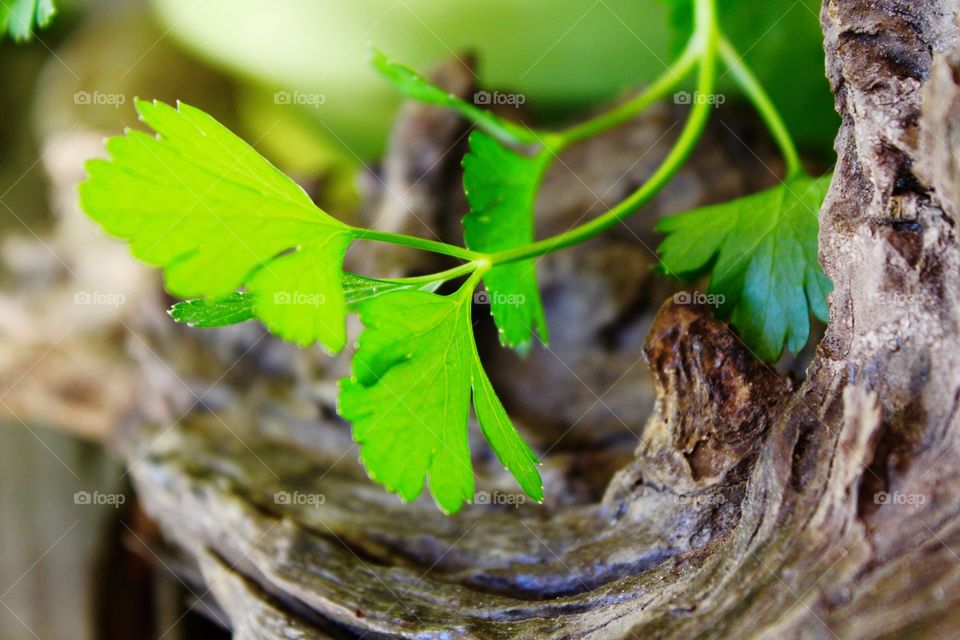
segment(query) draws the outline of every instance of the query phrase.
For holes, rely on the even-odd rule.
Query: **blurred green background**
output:
[[[664,70],[691,30],[689,0],[465,0],[455,3],[437,0],[149,0],[145,2],[69,0],[56,3],[60,11],[30,44],[0,44],[0,63],[8,88],[0,98],[9,120],[0,135],[4,163],[14,172],[37,146],[76,125],[111,133],[133,124],[133,97],[191,101],[221,119],[298,179],[324,181],[323,204],[350,208],[355,202],[354,175],[381,154],[400,96],[369,67],[371,45],[424,72],[453,56],[475,55],[480,86],[524,94],[529,110],[550,122],[569,117],[642,86]],[[725,29],[771,92],[803,150],[821,162],[829,158],[838,121],[825,77],[817,0],[725,0],[719,4]],[[33,198],[32,208],[42,199],[36,189],[18,189],[8,196]],[[731,104],[738,100],[728,78],[720,83]]]

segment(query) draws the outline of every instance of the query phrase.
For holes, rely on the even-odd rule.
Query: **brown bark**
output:
[[[957,115],[960,111],[960,8],[955,0],[882,1],[832,0],[823,7],[828,72],[843,119],[834,184],[821,213],[821,259],[835,286],[828,329],[800,386],[753,359],[731,330],[700,308],[664,304],[640,345],[633,302],[653,285],[624,283],[608,265],[650,263],[633,236],[613,236],[543,263],[545,288],[565,300],[590,292],[589,313],[546,299],[560,332],[559,345],[522,376],[523,393],[510,394],[511,410],[536,445],[565,442],[546,458],[547,505],[478,505],[448,519],[426,501],[403,506],[364,477],[346,427],[331,415],[332,381],[343,372],[344,360],[320,363],[305,355],[280,357],[246,329],[218,333],[214,351],[227,360],[248,352],[226,378],[234,390],[214,404],[218,412],[186,411],[193,402],[179,394],[153,412],[155,420],[124,433],[122,445],[143,504],[195,567],[239,638],[305,637],[652,638],[950,638],[960,636],[960,453],[956,450],[960,393],[960,251],[956,233],[960,204]],[[564,437],[592,399],[563,397],[545,364],[552,356],[602,380],[604,356],[647,357],[657,400],[646,424],[630,394],[642,394],[647,378],[630,370],[611,400],[633,411],[630,425],[587,411],[588,428]],[[181,332],[158,337],[168,364],[158,365],[155,351],[139,348],[142,368],[168,373],[197,346]],[[479,458],[483,488],[494,495],[512,485],[493,460]],[[722,167],[728,161],[712,144],[697,166]],[[582,264],[600,264],[568,291],[562,286]],[[622,138],[606,138],[589,152],[614,151]],[[628,453],[623,430],[642,434],[633,455]],[[557,355],[567,344],[586,345],[576,353]],[[584,328],[597,313],[608,323]],[[617,349],[606,345],[614,325]]]

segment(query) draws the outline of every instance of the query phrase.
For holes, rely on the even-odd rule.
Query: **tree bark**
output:
[[[328,402],[341,361],[325,364],[321,382],[288,385],[277,398],[263,377],[265,353],[239,367],[244,391],[210,412],[169,410],[165,428],[138,425],[121,442],[143,504],[199,572],[201,583],[240,638],[304,637],[651,638],[941,638],[960,637],[960,454],[957,450],[960,394],[960,253],[955,230],[960,219],[960,30],[956,0],[831,0],[823,8],[828,73],[843,122],[837,141],[838,162],[831,191],[821,212],[821,259],[834,284],[829,325],[801,385],[755,360],[733,332],[706,309],[665,303],[642,344],[656,394],[652,412],[629,459],[613,425],[596,419],[600,436],[546,457],[547,490],[559,497],[545,506],[509,504],[509,481],[492,460],[480,460],[491,504],[448,518],[424,501],[404,506],[363,477],[346,427],[330,414],[316,421],[308,408]],[[515,398],[512,403],[534,437],[558,439],[548,406]],[[545,264],[548,273],[566,273],[563,261]],[[558,409],[563,434],[575,418]],[[600,496],[588,487],[607,485]]]

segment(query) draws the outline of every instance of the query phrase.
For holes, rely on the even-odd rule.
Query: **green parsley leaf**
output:
[[[668,235],[659,248],[663,268],[667,273],[681,277],[695,277],[709,269],[711,276],[708,292],[716,296],[722,313],[729,316],[747,346],[763,360],[776,361],[785,347],[795,354],[807,343],[810,329],[809,312],[826,322],[828,311],[826,297],[832,287],[818,260],[818,213],[829,187],[831,177],[813,178],[803,176],[764,192],[726,203],[707,207],[663,219],[655,228]]]
[[[236,292],[225,297],[217,299],[200,298],[176,303],[168,310],[168,314],[177,322],[186,324],[191,327],[220,327],[244,322],[254,318],[255,296],[242,292]]]
[[[521,126],[499,117],[460,98],[435,85],[413,69],[393,60],[378,50],[374,50],[372,62],[374,67],[402,93],[410,99],[453,109],[485,131],[507,143],[532,143],[540,141],[540,135]]]
[[[445,281],[439,280],[418,285],[401,283],[390,281],[369,278],[350,273],[345,273],[342,282],[349,311],[357,311],[363,302],[383,295],[392,292],[404,290],[417,290],[431,293],[436,291]]]
[[[317,208],[303,190],[238,137],[201,110],[180,103],[176,109],[163,103],[135,102],[142,120],[158,133],[156,137],[132,130],[105,143],[112,160],[95,159],[87,163],[88,179],[79,186],[82,208],[110,234],[130,242],[132,254],[149,264],[163,268],[167,291],[180,298],[204,297],[214,299],[230,295],[244,286],[256,297],[254,314],[279,336],[304,346],[318,341],[333,353],[344,347],[346,305],[341,284],[343,256],[353,237],[350,228]]]
[[[510,471],[526,494],[538,502],[543,500],[543,485],[537,466],[539,459],[519,435],[494,390],[486,374],[478,357],[474,357],[473,366],[473,397],[476,416],[486,439],[502,464]]]
[[[200,298],[177,302],[167,312],[175,321],[193,327],[207,328],[225,326],[244,322],[255,318],[256,295],[246,292],[236,292],[223,298],[214,299]],[[438,280],[420,285],[406,284],[368,278],[350,273],[343,273],[342,283],[346,305],[349,310],[356,311],[363,301],[393,291],[410,289],[431,292],[436,291],[443,282]]]
[[[302,346],[306,346],[318,340],[335,353],[345,345],[345,322],[347,307],[341,284],[343,258],[352,236],[344,233],[335,233],[326,238],[322,237],[292,253],[280,256],[256,271],[247,282],[247,290],[256,297],[255,313],[269,331]]]
[[[49,25],[56,12],[56,8],[52,0],[0,0],[0,36],[7,32],[15,40],[21,42],[30,40],[33,36],[33,28],[44,28]]]
[[[482,430],[496,453],[530,496],[542,500],[542,486],[534,455],[518,436],[482,369],[474,342],[471,318],[471,287],[465,287],[449,297],[418,291],[391,292],[365,301],[360,308],[360,317],[366,328],[360,337],[351,378],[342,380],[339,407],[342,416],[353,423],[354,437],[361,447],[361,459],[371,478],[409,502],[418,497],[426,481],[437,506],[447,514],[454,513],[474,497],[474,483],[467,432],[471,387]]]
[[[497,140],[481,131],[474,131],[469,138],[470,151],[463,160],[465,190],[471,211],[464,219],[466,246],[476,251],[491,253],[530,243],[534,240],[534,209],[539,185],[550,159],[546,150],[534,156],[521,155],[504,147]],[[536,260],[530,259],[493,267],[484,277],[490,308],[499,331],[501,344],[516,348],[522,353],[529,350],[535,324],[543,342],[548,340],[546,324],[536,274]]]

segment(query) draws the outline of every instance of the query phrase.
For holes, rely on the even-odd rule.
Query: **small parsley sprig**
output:
[[[350,226],[316,207],[302,189],[211,116],[191,106],[135,101],[140,117],[157,135],[133,131],[107,141],[108,160],[91,160],[80,193],[82,207],[113,236],[129,241],[133,255],[163,270],[167,291],[184,299],[169,311],[175,320],[199,327],[221,326],[256,318],[281,338],[306,346],[317,343],[333,354],[346,347],[345,316],[356,312],[364,325],[349,378],[341,381],[338,410],[352,425],[368,475],[409,502],[427,485],[441,511],[452,514],[472,499],[474,488],[467,430],[471,406],[486,440],[523,490],[536,501],[544,498],[537,457],[518,434],[483,369],[473,333],[473,294],[482,283],[490,293],[492,314],[503,345],[526,353],[537,337],[546,342],[547,328],[536,277],[536,259],[596,236],[638,211],[664,188],[692,154],[714,107],[706,100],[696,100],[673,147],[644,184],[609,211],[563,233],[540,239],[534,238],[534,207],[544,174],[562,150],[626,122],[675,91],[695,72],[698,95],[712,95],[722,62],[758,110],[784,154],[787,172],[783,185],[765,193],[667,218],[657,228],[668,235],[660,249],[663,271],[679,277],[699,277],[711,272],[710,288],[727,300],[723,310],[758,357],[775,361],[785,348],[797,352],[809,338],[809,312],[824,318],[830,284],[816,260],[817,213],[829,179],[804,176],[797,151],[771,100],[718,28],[715,0],[694,0],[694,31],[684,51],[663,75],[635,97],[609,111],[562,131],[540,131],[509,121],[447,93],[414,71],[375,51],[374,66],[406,96],[456,110],[475,125],[462,166],[469,211],[463,218],[465,246]],[[441,272],[408,278],[375,279],[342,271],[343,255],[353,243],[371,241],[401,245],[458,259],[459,265]],[[453,294],[437,294],[442,283],[463,280]]]

